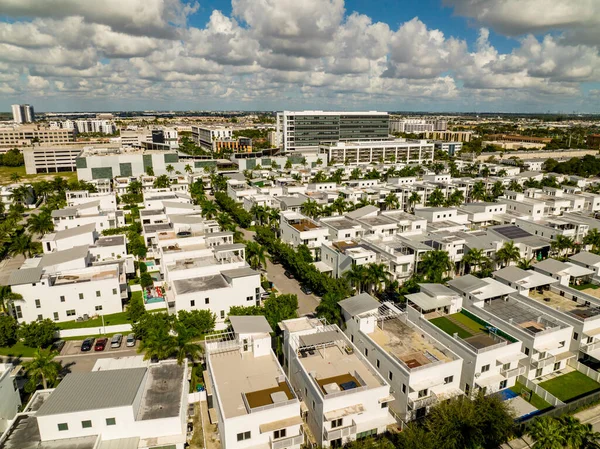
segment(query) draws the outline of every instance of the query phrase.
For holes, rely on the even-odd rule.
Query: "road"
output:
[[[282,265],[274,265],[267,259],[266,275],[268,280],[273,282],[274,286],[280,293],[287,294],[296,294],[298,298],[298,313],[300,316],[308,314],[312,314],[315,310],[319,303],[319,299],[314,295],[306,295],[301,289],[297,280],[287,278],[284,274],[285,270]],[[255,232],[240,228],[245,240],[253,241],[254,239]]]

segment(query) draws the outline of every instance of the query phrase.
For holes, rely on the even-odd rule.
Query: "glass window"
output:
[[[83,293],[79,293],[79,297],[80,301],[82,299],[84,299],[84,294]]]
[[[58,430],[61,431],[67,431],[68,429],[68,424],[66,423],[59,423],[58,426]]]
[[[482,373],[487,372],[489,371],[490,367],[489,363],[488,365],[486,365],[482,366],[481,371]]]
[[[67,316],[75,316],[76,314],[75,310],[73,309],[69,310],[67,310],[66,313]]]
[[[195,300],[190,300],[190,305],[191,307],[195,307]]]
[[[37,308],[41,308],[41,304],[39,299],[35,299],[35,307]]]
[[[117,293],[117,289],[115,288],[114,287],[112,291],[113,295],[116,295]]]
[[[65,302],[65,296],[62,296],[61,294],[60,298],[60,302]]]
[[[101,291],[96,291],[96,297],[100,297],[101,295]]]
[[[92,421],[90,420],[85,420],[81,422],[82,428],[91,428],[92,426]]]
[[[285,438],[286,436],[286,429],[280,429],[282,430],[278,430],[274,431],[274,439]]]
[[[106,418],[106,425],[109,426],[116,425],[116,418]]]

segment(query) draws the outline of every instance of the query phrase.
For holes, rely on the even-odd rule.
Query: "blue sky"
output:
[[[398,1],[388,0],[206,0],[198,2],[183,0],[103,0],[102,9],[85,0],[0,0],[0,104],[0,110],[8,110],[12,102],[31,102],[40,110],[82,110],[153,109],[193,110],[364,109],[439,111],[502,111],[511,112],[566,111],[600,112],[600,2],[593,0],[447,0]]]

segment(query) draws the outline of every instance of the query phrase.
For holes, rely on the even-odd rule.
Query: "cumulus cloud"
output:
[[[597,46],[574,38],[584,30],[594,33],[595,18],[584,17],[576,6],[564,18],[560,13],[566,3],[559,1],[530,0],[548,12],[529,21],[530,7],[519,7],[520,14],[510,22],[507,11],[516,9],[512,0],[446,0],[458,14],[466,15],[494,29],[516,36],[514,49],[506,54],[498,51],[490,42],[488,27],[481,27],[476,43],[442,33],[416,17],[393,27],[359,12],[347,11],[343,0],[232,0],[231,16],[215,9],[204,27],[189,26],[189,18],[199,6],[179,0],[106,0],[99,9],[95,3],[72,0],[0,0],[0,9],[9,20],[0,22],[0,92],[8,103],[23,96],[50,98],[59,106],[61,100],[136,101],[143,99],[190,105],[212,100],[226,108],[228,104],[269,105],[276,107],[360,107],[376,104],[385,109],[402,109],[405,102],[425,108],[433,102],[467,107],[472,101],[487,105],[490,110],[508,98],[516,103],[541,104],[582,98],[582,86],[600,81],[600,57]],[[562,33],[539,35],[540,30],[558,30]]]

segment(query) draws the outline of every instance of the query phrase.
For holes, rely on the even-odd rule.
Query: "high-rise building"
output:
[[[374,111],[362,112],[287,111],[277,113],[277,128],[278,140],[283,147],[283,151],[317,150],[321,142],[356,141],[367,140],[372,141],[388,139],[389,116],[387,112],[378,112]]]
[[[10,107],[12,107],[13,121],[18,124],[25,123],[31,123],[35,121],[35,118],[33,106],[26,104],[21,105],[15,104]]]

